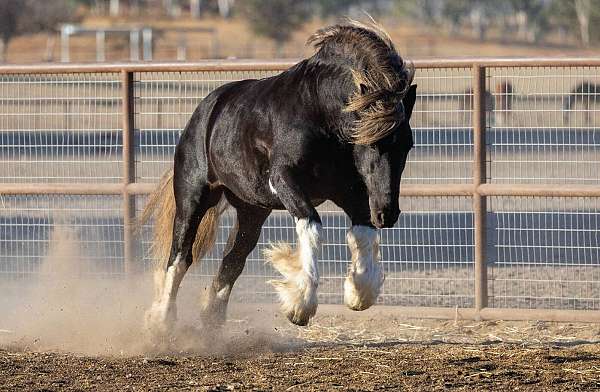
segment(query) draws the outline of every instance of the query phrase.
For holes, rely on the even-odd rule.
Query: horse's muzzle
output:
[[[380,210],[378,211],[371,211],[371,220],[373,225],[379,229],[386,228],[392,228],[398,219],[401,210],[394,211],[390,211]]]

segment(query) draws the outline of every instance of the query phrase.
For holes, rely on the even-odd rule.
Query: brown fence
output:
[[[395,233],[388,242],[389,272],[386,284],[400,286],[384,293],[383,303],[399,305],[398,312],[419,317],[577,321],[600,321],[600,259],[594,259],[600,246],[597,234],[600,206],[599,150],[600,58],[531,59],[464,59],[415,61],[419,91],[414,128],[427,139],[415,152],[401,187],[402,202],[413,209],[414,229],[422,231],[415,247],[451,247],[456,257],[439,250],[440,260],[432,269],[421,258],[439,254],[412,255],[414,267],[396,266],[398,239],[412,239],[410,234]],[[177,133],[199,99],[217,85],[240,78],[268,76],[290,67],[290,62],[210,61],[200,63],[0,66],[0,102],[4,138],[21,147],[13,151],[5,143],[5,175],[0,175],[0,195],[13,213],[51,208],[51,201],[35,200],[36,196],[96,195],[106,197],[92,202],[92,210],[108,204],[113,212],[119,208],[122,221],[107,225],[122,230],[122,256],[125,274],[140,269],[140,241],[133,232],[137,201],[153,190],[153,181],[169,162],[173,141],[136,142],[136,132],[166,138],[157,129]],[[67,133],[81,139],[83,130],[101,153],[62,152],[74,158],[61,160],[62,170],[43,148],[47,144],[58,150]],[[325,290],[331,290],[332,302],[338,302],[344,268],[336,261],[345,255],[334,255],[330,261],[332,274],[325,273]],[[433,244],[421,241],[439,228],[442,219],[457,219],[456,211],[464,215],[465,225],[450,223]],[[51,140],[35,139],[35,150],[28,141],[15,142],[23,130],[41,129]],[[497,220],[495,245],[490,247],[490,211],[503,211]],[[330,214],[337,230],[344,226],[337,210],[327,205],[320,211]],[[285,223],[273,224],[270,238],[281,239],[275,231],[289,229]],[[272,272],[252,268],[249,274],[261,279]],[[113,138],[116,130],[120,141],[98,142],[95,138]],[[548,210],[546,226],[535,216]],[[77,175],[81,162],[86,162],[89,171]],[[445,236],[463,236],[454,244]],[[444,215],[435,217],[430,213],[443,210]],[[544,244],[552,252],[542,255]],[[538,230],[531,237],[524,230]],[[261,285],[259,291],[268,295],[268,290]],[[563,238],[564,232],[572,233],[570,239]],[[101,135],[97,125],[107,130]],[[30,158],[21,159],[24,150]]]

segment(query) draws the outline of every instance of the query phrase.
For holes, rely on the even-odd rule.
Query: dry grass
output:
[[[160,28],[207,27],[217,29],[218,45],[214,44],[211,35],[204,33],[192,33],[187,36],[187,60],[195,60],[217,56],[223,58],[231,57],[246,58],[273,58],[275,51],[274,43],[269,40],[254,35],[246,22],[240,18],[225,20],[218,18],[210,18],[199,21],[188,18],[171,19],[162,17],[145,17],[113,19],[102,17],[87,17],[82,24],[88,27],[100,27],[130,25],[146,25]],[[496,41],[481,42],[468,36],[449,36],[444,32],[431,27],[414,24],[409,21],[383,20],[383,24],[389,32],[401,53],[410,57],[441,56],[537,56],[594,55],[596,48],[582,49],[582,48],[503,43]],[[48,38],[45,33],[18,37],[11,41],[8,50],[8,61],[12,63],[35,62],[46,61]],[[312,51],[304,45],[306,38],[317,29],[335,21],[313,20],[305,25],[303,29],[294,33],[291,41],[284,46],[282,54],[286,57],[300,57],[308,55]],[[164,61],[174,61],[177,56],[177,45],[180,38],[177,33],[168,33],[156,38],[154,54],[155,60]],[[71,61],[95,61],[95,36],[71,38]],[[126,38],[114,37],[107,41],[107,61],[125,60],[129,58],[129,47]],[[58,39],[50,45],[53,61],[60,61],[60,49]]]
[[[530,346],[545,345],[570,345],[588,343],[600,343],[600,326],[580,323],[553,323],[538,321],[531,322],[497,321],[486,321],[482,322],[459,320],[420,320],[403,318],[400,311],[395,315],[387,309],[375,307],[364,313],[354,313],[344,310],[333,311],[342,307],[323,307],[308,328],[300,329],[291,326],[282,330],[291,334],[296,333],[297,338],[314,343],[328,342],[360,346],[395,342],[428,344],[434,342],[453,344],[465,344],[476,345],[488,343],[497,343],[518,344]]]

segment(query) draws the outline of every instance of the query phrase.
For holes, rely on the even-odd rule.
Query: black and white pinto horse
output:
[[[264,253],[285,279],[274,283],[284,312],[292,323],[305,326],[317,310],[318,260],[322,234],[321,220],[315,206],[330,199],[348,215],[352,223],[346,237],[353,259],[344,286],[344,302],[353,310],[365,310],[375,303],[384,279],[378,256],[378,228],[392,227],[399,217],[399,185],[413,138],[409,122],[416,97],[416,85],[412,85],[414,69],[400,57],[387,34],[379,26],[350,22],[323,28],[308,39],[316,49],[315,54],[276,76],[258,80],[243,80],[220,86],[200,102],[182,134],[175,152],[173,171],[167,172],[146,207],[144,218],[155,217],[155,253],[161,263],[155,274],[156,297],[146,316],[147,325],[154,331],[166,333],[176,318],[175,300],[180,282],[193,261],[201,258],[213,245],[219,216],[224,210],[224,199],[237,210],[237,222],[231,232],[222,262],[202,305],[202,316],[209,325],[220,326],[225,320],[227,303],[234,283],[243,270],[246,259],[257,243],[264,222],[273,209],[285,209],[296,219],[297,249],[278,243]]]

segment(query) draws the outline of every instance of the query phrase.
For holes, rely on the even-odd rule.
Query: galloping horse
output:
[[[317,49],[315,54],[276,76],[258,80],[243,80],[222,85],[201,101],[183,132],[175,151],[173,171],[166,173],[148,203],[143,219],[155,216],[154,250],[161,264],[155,273],[156,297],[146,316],[147,325],[154,331],[166,333],[176,318],[175,300],[180,282],[192,262],[201,258],[213,245],[219,216],[223,212],[225,200],[237,210],[237,222],[231,232],[222,262],[200,311],[207,325],[219,326],[225,321],[227,304],[234,283],[243,270],[246,258],[256,245],[264,222],[273,209],[285,209],[296,219],[297,250],[285,245],[275,245],[264,253],[285,279],[274,283],[284,312],[292,323],[305,326],[317,310],[318,260],[322,233],[321,220],[315,207],[327,199],[333,201],[350,217],[352,225],[346,237],[353,259],[344,287],[345,303],[353,310],[363,310],[375,303],[384,279],[378,256],[378,237],[376,228],[392,227],[399,217],[399,185],[408,154],[413,145],[413,136],[409,121],[416,98],[416,85],[411,85],[415,69],[400,57],[387,33],[376,24],[368,25],[351,21],[319,30],[307,40]]]

